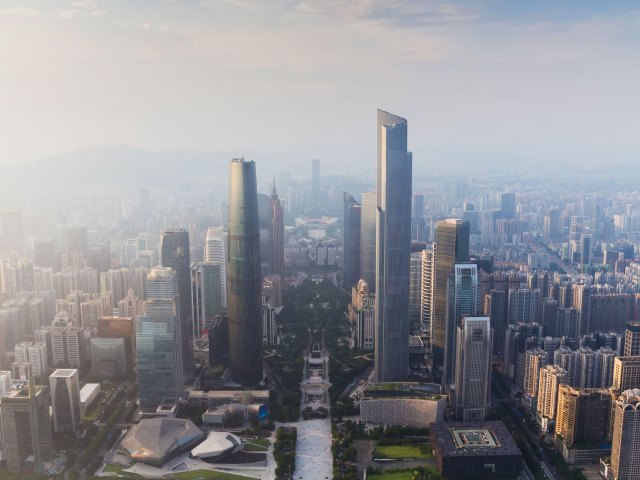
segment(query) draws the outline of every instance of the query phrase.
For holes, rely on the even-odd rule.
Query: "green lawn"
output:
[[[415,469],[407,469],[407,470],[387,472],[375,473],[368,475],[367,474],[367,478],[373,480],[410,480],[412,477]],[[431,468],[426,468],[427,478],[434,480],[442,480],[436,469],[433,467],[429,467]]]
[[[138,479],[144,478],[137,474],[121,471],[129,467],[124,467],[116,465],[111,464],[107,464],[104,469],[104,472],[111,472],[116,473],[121,476],[125,478]]]
[[[367,479],[378,480],[410,480],[413,474],[413,470],[405,470],[407,471],[393,472],[384,472],[379,474],[375,474],[367,475]]]
[[[244,450],[251,452],[266,452],[271,442],[267,439],[244,439],[245,444]]]
[[[418,444],[414,445],[399,445],[377,446],[374,451],[373,458],[398,459],[427,458],[432,456],[431,447],[427,444]]]
[[[176,473],[172,473],[171,477],[177,480],[196,480],[200,479],[213,480],[247,480],[249,477],[242,476],[223,472],[219,472],[204,470],[194,470],[196,471],[191,471]]]

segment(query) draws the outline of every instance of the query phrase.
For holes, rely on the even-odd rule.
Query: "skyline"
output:
[[[301,158],[321,158],[324,165],[370,165],[376,155],[370,137],[372,112],[376,107],[401,113],[412,120],[414,134],[409,148],[415,153],[417,173],[428,165],[437,169],[449,162],[487,166],[503,162],[631,164],[640,145],[633,127],[640,100],[634,88],[640,77],[637,25],[640,9],[634,1],[612,4],[582,3],[514,5],[505,2],[459,3],[391,1],[319,2],[280,1],[266,7],[253,1],[197,2],[128,3],[119,1],[79,0],[67,1],[2,2],[0,6],[0,55],[6,73],[0,81],[2,148],[0,165],[21,163],[86,148],[124,144],[155,151],[228,151],[230,157],[240,151],[261,162],[293,162]]]

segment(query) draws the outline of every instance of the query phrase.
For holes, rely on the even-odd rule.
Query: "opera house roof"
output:
[[[131,428],[120,444],[126,450],[133,460],[157,467],[161,467],[166,461],[174,455],[193,446],[204,438],[204,434],[192,421],[183,419],[161,417],[159,418],[144,419]]]

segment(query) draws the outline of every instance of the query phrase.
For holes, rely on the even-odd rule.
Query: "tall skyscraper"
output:
[[[144,412],[154,412],[165,398],[177,402],[183,386],[182,345],[181,337],[182,331],[177,309],[178,299],[178,289],[175,271],[168,267],[161,267],[150,270],[147,281],[148,289],[147,313],[136,318],[136,365],[140,408]]]
[[[57,369],[49,376],[49,382],[54,430],[56,432],[76,432],[81,423],[80,398],[80,383],[78,369]]]
[[[555,418],[557,406],[558,392],[559,386],[566,383],[566,372],[562,367],[556,366],[548,365],[540,370],[539,375],[538,398],[537,406],[538,420],[543,431],[547,431],[550,422]]]
[[[226,276],[226,263],[225,244],[222,227],[210,227],[207,231],[205,243],[205,261],[208,262],[220,265],[220,282],[222,290],[222,305],[225,309],[227,305],[226,292],[226,285],[227,281]]]
[[[457,345],[455,367],[455,412],[458,419],[466,421],[475,421],[484,420],[490,406],[491,372],[492,344],[493,335],[489,317],[469,317],[465,316],[457,328]]]
[[[412,155],[407,150],[407,123],[405,119],[380,110],[377,111],[377,168],[376,261],[375,359],[375,377],[378,382],[398,381],[404,379],[408,372],[409,298],[409,274],[411,225]]]
[[[640,322],[628,322],[626,327],[624,339],[624,345],[623,356],[627,357],[630,356],[636,356],[640,355]]]
[[[124,340],[127,365],[130,369],[136,366],[136,337],[134,316],[123,316],[116,317],[101,317],[98,321],[98,337],[103,338],[119,338]]]
[[[454,273],[454,264],[459,263],[469,262],[469,223],[458,219],[447,219],[437,223],[436,228],[434,254],[434,292],[432,332],[432,346],[434,371],[442,371],[444,367],[447,319],[447,304],[448,300],[447,289],[448,276]]]
[[[424,196],[421,194],[413,194],[412,215],[412,240],[423,242],[428,240],[428,233],[426,221],[424,215]]]
[[[612,480],[637,480],[640,469],[640,450],[637,444],[640,433],[640,389],[636,388],[623,391],[614,403],[612,423],[613,427],[611,461]]]
[[[285,242],[284,231],[284,216],[283,207],[276,190],[275,179],[274,181],[271,194],[272,226],[273,237],[272,244],[273,249],[272,254],[272,273],[279,276],[284,280],[284,246]]]
[[[374,346],[375,294],[368,292],[368,287],[365,281],[361,279],[358,284],[352,287],[352,298],[351,302],[348,306],[348,318],[352,325],[354,344],[358,349],[372,350]]]
[[[492,290],[485,297],[485,301],[484,314],[490,316],[492,329],[496,332],[493,344],[493,355],[500,355],[504,353],[505,349],[505,338],[504,333],[508,324],[508,295],[506,291],[498,290]]]
[[[215,316],[223,314],[222,301],[222,290],[220,282],[220,265],[215,263],[207,262],[200,262],[193,265],[192,270],[193,292],[194,322],[194,338],[199,338],[204,330],[206,322],[212,320]]]
[[[351,288],[358,282],[360,273],[360,241],[361,219],[361,207],[360,203],[356,201],[354,197],[347,192],[343,192],[343,230],[344,234],[343,245],[343,280],[345,289]]]
[[[183,229],[165,230],[161,238],[161,265],[170,268],[176,272],[177,292],[178,300],[176,309],[179,320],[180,332],[183,375],[185,380],[190,377],[194,364],[193,339],[193,314],[191,284],[191,272],[189,242],[189,233]],[[147,295],[150,299],[149,285]]]
[[[511,324],[539,322],[540,318],[541,298],[541,293],[539,289],[509,289],[509,304],[508,308],[509,322]]]
[[[501,196],[501,215],[506,218],[512,218],[515,216],[516,208],[516,198],[515,193],[503,193]]]
[[[455,264],[453,274],[448,277],[448,283],[447,324],[445,348],[444,382],[446,388],[454,384],[456,372],[456,339],[458,335],[457,330],[461,323],[462,316],[473,317],[481,314],[480,293],[477,268],[475,264],[468,263],[466,264]]]
[[[409,271],[410,279],[409,304],[410,324],[414,324],[415,322],[419,321],[421,308],[421,295],[422,273],[422,256],[421,252],[414,252],[410,254],[410,266]]]
[[[580,237],[580,263],[582,266],[591,264],[591,256],[592,234],[582,234]]]
[[[420,321],[421,327],[427,334],[429,338],[429,352],[430,350],[430,341],[431,327],[433,315],[434,271],[434,260],[433,249],[426,249],[421,252],[422,270],[421,288],[420,311]]]
[[[376,192],[366,192],[362,194],[361,213],[360,246],[360,278],[365,280],[368,285],[371,292],[376,292],[376,272],[375,268],[376,262],[376,203],[377,203]]]
[[[230,166],[229,197],[229,258],[227,272],[227,287],[229,322],[230,365],[233,380],[245,386],[253,386],[259,383],[263,377],[260,254],[257,188],[255,162],[246,161],[242,158],[232,159]]]
[[[271,199],[268,195],[258,194],[259,226],[260,259],[261,263],[261,276],[263,277],[272,273],[273,264],[272,260],[273,248],[273,213]]]
[[[13,388],[2,397],[1,404],[1,419],[7,468],[11,472],[20,473],[28,456],[33,455],[34,466],[36,471],[43,472],[44,462],[50,459],[52,446],[51,422],[49,412],[49,400],[48,389],[44,386],[36,386],[31,374],[29,365],[27,368],[27,382]]]

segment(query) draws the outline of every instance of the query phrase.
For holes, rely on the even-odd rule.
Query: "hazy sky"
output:
[[[0,0],[0,163],[21,162],[86,147],[120,144],[159,150],[247,150],[305,162],[314,157],[347,165],[371,159],[375,148],[375,108],[384,108],[409,119],[409,145],[420,165],[430,168],[430,161],[463,160],[481,165],[493,159],[610,162],[640,160],[640,2],[503,1],[447,2],[408,0],[152,0]]]

